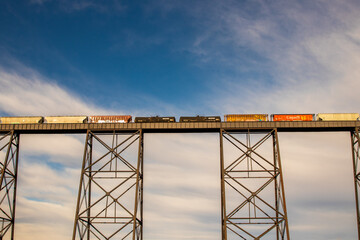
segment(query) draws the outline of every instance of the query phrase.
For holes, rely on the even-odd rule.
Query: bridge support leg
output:
[[[13,131],[6,134],[0,136],[0,162],[0,175],[1,173],[0,182],[1,186],[0,193],[0,239],[6,238],[13,240],[14,238],[15,211],[16,203],[17,174],[18,169],[19,147],[19,134],[13,132]]]
[[[221,129],[220,136],[221,190],[221,196],[222,236],[222,240],[233,239],[260,239],[266,235],[270,239],[290,239],[283,180],[277,128],[265,133],[252,132],[242,133],[234,133]]]
[[[87,132],[77,203],[73,232],[73,240],[78,239],[84,240],[97,239],[122,239],[143,240],[143,168],[143,136],[142,129],[131,134],[126,135],[114,132],[111,134],[102,134],[89,131]]]
[[[355,197],[357,216],[357,221],[358,239],[360,240],[360,209],[359,200],[360,180],[360,165],[359,167],[360,159],[360,141],[359,130],[357,127],[355,130],[351,132],[351,138],[353,157],[353,164],[355,193]]]

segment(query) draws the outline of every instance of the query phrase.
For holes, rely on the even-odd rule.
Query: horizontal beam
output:
[[[168,123],[76,123],[36,124],[0,124],[0,132],[7,132],[13,130],[18,133],[31,134],[73,134],[86,133],[88,129],[94,132],[104,133],[113,132],[113,131],[127,133],[136,131],[142,129],[144,133],[171,133],[182,132],[186,133],[197,132],[219,132],[221,128],[229,132],[241,132],[250,130],[262,132],[270,129],[277,128],[279,132],[319,132],[328,131],[332,132],[337,131],[350,131],[360,126],[360,121],[324,121],[302,122],[270,122],[214,122]]]

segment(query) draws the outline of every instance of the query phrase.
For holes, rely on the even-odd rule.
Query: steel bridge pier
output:
[[[141,129],[129,135],[125,135],[117,132],[103,134],[90,131],[87,132],[77,204],[72,239],[90,240],[91,239],[122,239],[143,240],[143,134]],[[132,159],[126,159],[122,156],[126,150],[135,145],[138,154],[130,156]],[[121,136],[122,140],[118,142]]]
[[[221,180],[221,207],[222,239],[260,239],[266,235],[270,235],[272,239],[290,239],[287,214],[283,179],[277,130],[276,128],[265,133],[253,132],[231,132],[224,129],[220,129],[220,158]],[[226,152],[235,151],[239,154],[235,159],[230,159],[226,156]],[[261,147],[271,141],[270,153],[265,151],[260,151]],[[256,140],[252,143],[253,135],[257,136]]]
[[[360,143],[359,128],[355,128],[351,133],[351,140],[353,156],[353,166],[354,176],[355,196],[356,210],[358,237],[359,240],[360,240],[360,205],[359,200],[360,180],[360,165],[359,167],[360,159]]]
[[[10,131],[10,132],[0,135],[0,154],[1,159],[0,166],[1,175],[0,182],[1,187],[0,192],[0,239],[2,239],[6,236],[12,240],[14,239],[15,210],[16,204],[17,174],[18,169],[19,147],[19,134]]]

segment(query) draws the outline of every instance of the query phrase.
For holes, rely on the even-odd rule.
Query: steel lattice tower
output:
[[[73,233],[73,240],[78,239],[84,240],[97,239],[126,239],[141,240],[143,235],[143,209],[142,205],[143,199],[143,132],[140,130],[128,135],[118,144],[118,139],[122,135],[115,132],[112,134],[99,134],[89,131],[87,133],[82,168],[76,211]],[[124,151],[137,144],[137,154],[130,156],[131,160],[123,158]],[[105,142],[111,137],[111,143]]]
[[[233,239],[259,239],[267,235],[272,234],[270,239],[290,239],[285,198],[277,129],[265,133],[252,144],[251,141],[254,135],[261,135],[257,132],[236,133],[221,129],[220,134],[221,187],[221,200],[222,240]],[[231,148],[238,153],[237,159],[227,159],[224,145],[226,142],[228,146],[227,152]],[[264,153],[258,150],[270,140],[272,146],[272,151]]]

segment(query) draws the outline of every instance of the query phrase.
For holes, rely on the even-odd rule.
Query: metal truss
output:
[[[14,239],[15,208],[16,204],[17,173],[18,168],[19,146],[19,134],[14,133],[13,131],[7,133],[0,136],[0,172],[1,176],[0,181],[1,188],[0,189],[0,239]]]
[[[82,168],[72,239],[90,240],[91,239],[107,240],[114,239],[124,239],[143,240],[143,136],[142,129],[131,134],[126,135],[114,132],[113,134],[99,134],[89,131],[87,133]],[[107,140],[111,139],[109,144]],[[134,151],[138,153],[133,154]]]
[[[360,240],[360,211],[359,197],[360,183],[360,165],[359,167],[360,159],[360,143],[359,128],[356,128],[355,130],[351,132],[351,138],[353,157],[353,169],[354,173],[355,193],[356,208],[357,214],[357,221],[358,239]]]
[[[245,133],[230,133],[221,128],[220,133],[220,151],[221,173],[221,206],[222,228],[222,239],[290,239],[285,198],[277,129],[272,130],[263,134],[249,131]],[[228,158],[226,151],[232,152]],[[266,145],[271,151],[265,149]],[[235,153],[237,157],[233,159]]]

